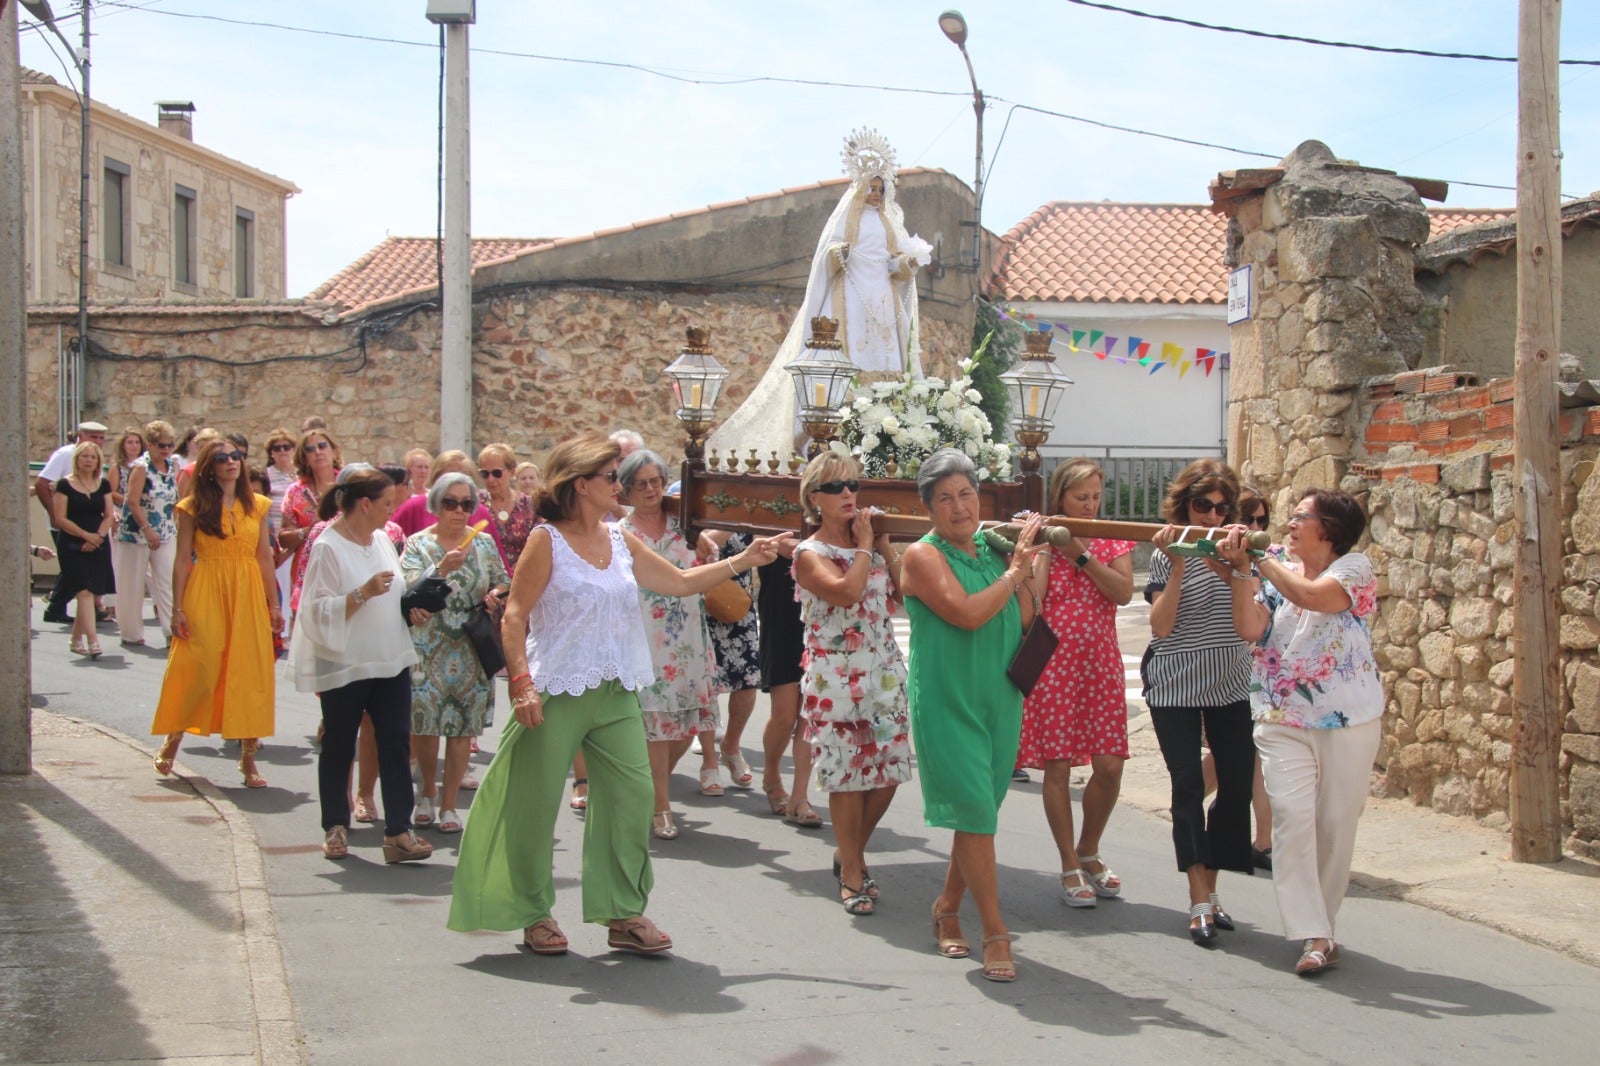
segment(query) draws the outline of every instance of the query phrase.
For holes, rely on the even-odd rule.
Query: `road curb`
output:
[[[242,939],[255,1019],[257,1057],[262,1066],[306,1066],[304,1034],[295,1009],[266,880],[259,840],[246,815],[205,777],[190,773],[175,761],[172,773],[190,787],[213,809],[230,834],[239,907],[243,925]],[[96,722],[56,713],[52,717],[89,729],[137,751],[153,761],[156,751],[125,734]],[[35,708],[34,715],[50,714]]]

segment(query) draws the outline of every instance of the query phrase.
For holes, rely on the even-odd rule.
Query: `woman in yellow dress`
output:
[[[219,438],[205,444],[195,464],[190,493],[176,505],[177,535],[173,583],[172,646],[151,733],[167,735],[154,764],[158,774],[169,774],[184,732],[241,740],[240,770],[247,788],[267,786],[254,764],[260,738],[274,732],[274,687],[272,635],[283,627],[276,593],[268,497],[253,493],[243,475],[243,456],[229,440]]]

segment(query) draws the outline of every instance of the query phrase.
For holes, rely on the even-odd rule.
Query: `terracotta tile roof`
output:
[[[24,66],[19,67],[21,84],[40,84],[53,85],[60,84],[55,78],[43,73]]]
[[[260,301],[243,300],[219,302],[150,301],[146,300],[104,304],[90,303],[86,311],[92,316],[144,316],[167,317],[236,315],[241,316],[272,316],[298,314],[326,323],[335,322],[340,309],[331,303],[306,300]],[[78,311],[76,304],[56,303],[52,304],[28,304],[28,315],[74,318]]]
[[[1227,220],[1207,205],[1056,201],[1044,205],[1005,234],[986,288],[992,296],[1013,300],[1076,302],[1203,304],[1225,303],[1227,274],[1222,264]]]
[[[1487,222],[1501,222],[1515,217],[1515,208],[1451,208],[1438,207],[1429,209],[1431,220],[1429,239],[1431,241],[1460,228]]]
[[[435,237],[388,237],[381,243],[308,294],[306,299],[333,303],[346,310],[358,308],[405,292],[431,290],[437,286],[438,263]],[[550,238],[473,238],[470,258],[474,268],[488,262],[509,258],[550,243]]]
[[[1216,305],[1225,303],[1227,271],[1224,258],[1227,219],[1204,204],[1163,204],[1058,201],[1046,204],[1006,233],[984,288],[993,299],[1038,301]],[[1432,239],[1465,226],[1502,221],[1514,214],[1510,209],[1430,208]]]

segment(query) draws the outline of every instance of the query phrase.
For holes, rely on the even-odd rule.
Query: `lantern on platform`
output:
[[[800,422],[810,438],[806,457],[811,458],[822,452],[836,435],[843,420],[847,391],[857,369],[843,353],[838,336],[838,321],[825,317],[811,318],[811,337],[799,355],[786,368],[793,378],[798,402]]]
[[[703,327],[689,327],[686,332],[687,342],[675,360],[663,372],[673,379],[673,390],[677,405],[676,415],[690,438],[684,454],[690,462],[699,463],[703,459],[704,441],[714,422],[716,401],[728,373],[715,358],[709,343],[711,330]]]
[[[1025,350],[1022,360],[1000,376],[1010,395],[1014,433],[1021,450],[1019,465],[1024,476],[1038,476],[1041,465],[1040,447],[1047,441],[1054,426],[1053,416],[1067,388],[1075,384],[1057,365],[1050,351],[1051,335],[1048,331],[1029,332],[1025,337]]]

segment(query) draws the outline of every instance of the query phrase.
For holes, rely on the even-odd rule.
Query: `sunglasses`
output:
[[[162,441],[158,440],[150,442],[152,447],[156,447],[166,449],[170,449],[175,447],[175,441],[171,440]]]
[[[1289,516],[1288,523],[1292,525],[1299,524],[1311,520],[1317,520],[1320,516],[1311,512],[1295,512]]]
[[[503,469],[484,469],[480,468],[478,472],[481,478],[487,479],[492,478],[498,479],[504,477],[507,472]]]
[[[1249,525],[1256,526],[1257,528],[1266,529],[1269,524],[1269,516],[1264,512],[1250,517],[1244,521]]]
[[[238,463],[243,461],[245,454],[237,450],[224,452],[220,451],[215,454],[213,459],[214,463],[219,464],[230,462]]]
[[[665,479],[661,477],[654,477],[646,479],[634,479],[630,488],[647,491],[654,489],[664,489],[666,484]]]
[[[280,443],[269,445],[269,452],[273,453],[282,452],[291,452],[295,449],[293,443],[282,442]]]
[[[614,468],[608,471],[594,473],[583,476],[588,479],[604,479],[614,484],[619,481],[619,474],[618,469]]]
[[[320,440],[306,445],[307,451],[317,451],[330,450],[333,444],[326,440]]]
[[[816,487],[815,491],[830,495],[838,495],[847,490],[853,493],[858,492],[860,484],[858,479],[849,479],[833,480],[821,483]]]
[[[441,507],[443,511],[449,512],[457,510],[470,513],[477,507],[477,500],[469,498],[451,497],[446,496],[441,501]]]
[[[1195,497],[1188,501],[1188,506],[1192,507],[1197,513],[1204,515],[1215,513],[1225,517],[1232,513],[1232,504],[1227,502],[1217,503],[1206,497]]]

